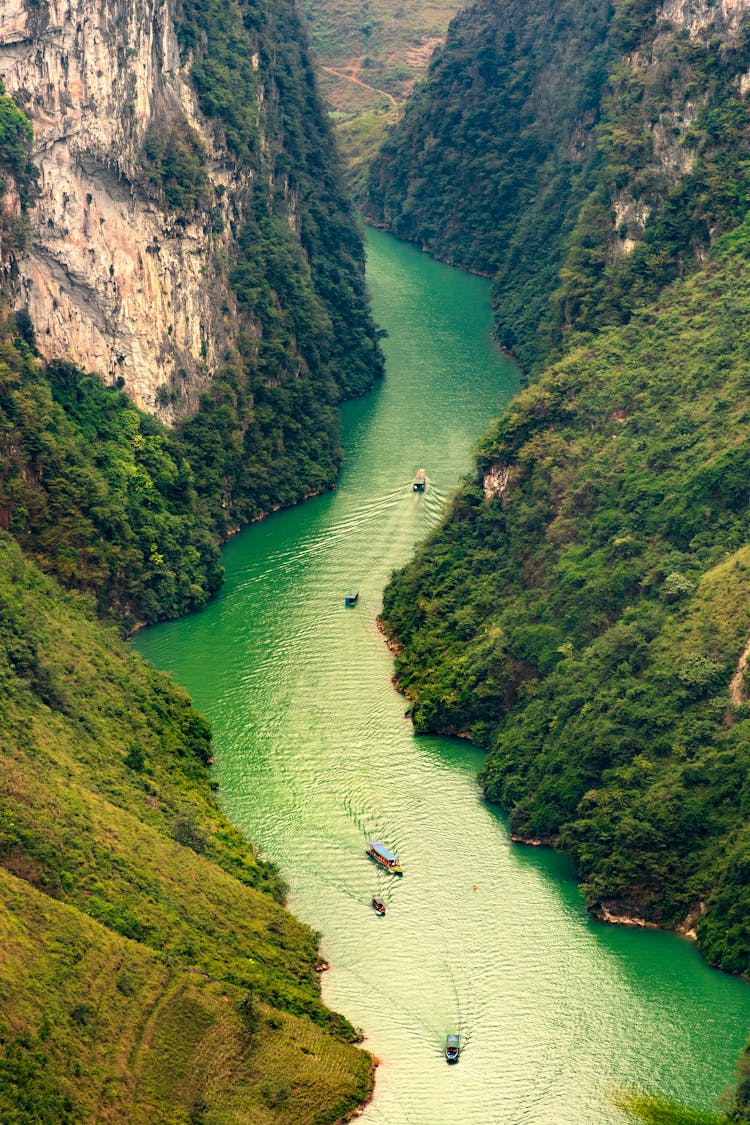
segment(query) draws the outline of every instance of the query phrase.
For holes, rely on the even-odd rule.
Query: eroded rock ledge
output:
[[[220,259],[230,235],[218,232],[237,216],[237,198],[242,185],[233,166],[200,113],[178,51],[172,0],[6,0],[0,11],[0,77],[31,118],[35,133],[33,157],[40,170],[41,198],[30,213],[34,240],[29,252],[15,261],[14,282],[18,305],[27,308],[36,327],[39,347],[45,358],[64,357],[110,381],[119,381],[140,406],[169,420],[190,414],[233,337],[234,304]],[[171,212],[144,184],[142,165],[145,138],[150,130],[193,129],[207,153],[207,174],[223,221],[200,211],[189,219]]]

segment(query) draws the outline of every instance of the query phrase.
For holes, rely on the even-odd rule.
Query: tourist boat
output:
[[[386,870],[394,874],[403,875],[403,870],[400,864],[398,856],[379,842],[373,841],[368,841],[366,849],[366,854]]]
[[[413,483],[413,491],[424,491],[426,487],[426,473],[424,469],[419,469],[416,474]]]
[[[381,895],[376,895],[373,896],[371,904],[376,913],[380,916],[385,916],[386,912],[386,905]]]
[[[346,607],[352,607],[356,605],[359,597],[359,591],[356,589],[350,589],[345,596],[344,603]]]
[[[458,1035],[452,1034],[446,1036],[444,1052],[447,1063],[455,1063],[459,1060],[460,1050],[460,1040]]]

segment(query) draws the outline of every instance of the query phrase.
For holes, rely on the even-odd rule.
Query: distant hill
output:
[[[311,50],[321,91],[332,112],[338,139],[347,167],[348,180],[358,202],[364,198],[369,164],[383,141],[386,128],[398,121],[405,102],[417,82],[424,78],[431,55],[444,40],[447,27],[458,6],[454,0],[426,4],[418,0],[378,0],[377,5],[367,0],[304,0],[301,5],[309,31]]]

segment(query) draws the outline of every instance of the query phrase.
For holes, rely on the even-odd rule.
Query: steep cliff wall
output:
[[[215,235],[211,214],[178,215],[144,185],[143,154],[148,131],[193,128],[206,150],[206,166],[211,187],[224,186],[220,206],[228,217],[236,200],[231,163],[197,108],[196,97],[181,61],[175,33],[173,0],[149,0],[137,6],[128,0],[55,0],[37,5],[28,0],[8,0],[0,13],[0,76],[28,113],[35,130],[34,156],[40,171],[41,194],[32,217],[35,239],[29,252],[17,261],[16,292],[35,322],[39,347],[45,357],[62,356],[113,381],[120,379],[139,405],[167,416],[195,411],[201,390],[231,339],[234,303],[216,255],[227,248],[228,234]],[[175,405],[158,389],[174,384],[183,390]]]
[[[590,51],[581,52],[573,13],[561,5],[483,0],[454,21],[443,55],[375,170],[371,205],[393,227],[446,255],[494,270],[500,336],[537,361],[556,349],[563,354],[532,381],[484,440],[475,478],[461,489],[440,528],[385,591],[383,623],[400,648],[395,668],[417,730],[469,735],[489,750],[483,781],[486,794],[509,810],[511,829],[519,837],[556,842],[575,858],[590,908],[600,917],[629,916],[687,930],[694,926],[709,960],[737,973],[750,971],[748,914],[750,734],[747,682],[749,462],[747,391],[750,351],[744,329],[750,308],[750,119],[747,92],[750,44],[746,4],[621,2],[599,12],[601,37]],[[559,32],[539,40],[540,26]]]
[[[521,393],[482,444],[477,475],[459,494],[443,525],[385,591],[383,621],[400,646],[396,669],[417,729],[469,734],[489,751],[483,775],[485,793],[508,809],[514,835],[556,842],[576,860],[589,907],[599,915],[631,916],[676,928],[690,916],[709,961],[734,972],[750,972],[748,795],[750,791],[750,714],[744,656],[750,630],[750,550],[746,544],[750,506],[747,389],[750,349],[744,328],[750,307],[750,221],[718,242],[705,265],[662,291],[657,305],[590,336]]]
[[[0,410],[0,522],[61,581],[96,592],[101,604],[129,621],[171,616],[202,603],[218,584],[212,538],[219,540],[243,523],[333,485],[341,457],[336,406],[342,397],[363,393],[382,372],[382,356],[365,294],[363,241],[341,183],[337,156],[292,0],[176,0],[142,7],[129,0],[61,5],[11,2],[2,9],[0,62],[17,99],[0,92],[0,348],[19,348],[24,364],[10,363]],[[175,425],[168,435],[136,410],[131,400]],[[102,394],[81,369],[100,377],[112,393]],[[18,311],[14,320],[7,317],[8,289]],[[26,105],[37,134],[16,103]]]
[[[558,349],[568,330],[627,319],[634,307],[706,254],[714,236],[740,222],[750,191],[746,167],[750,141],[745,91],[750,63],[745,0],[713,5],[676,0],[596,4],[584,10],[579,5],[538,0],[522,5],[512,0],[481,0],[454,20],[445,45],[372,170],[369,208],[371,217],[441,257],[493,275],[498,338],[529,369]]]

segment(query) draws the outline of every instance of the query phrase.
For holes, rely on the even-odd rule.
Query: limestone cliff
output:
[[[31,118],[35,133],[34,158],[40,170],[41,197],[31,215],[35,236],[30,251],[15,262],[17,303],[28,307],[44,357],[63,356],[109,380],[120,380],[139,405],[167,416],[194,412],[200,391],[232,337],[233,302],[216,256],[228,236],[213,234],[217,224],[203,213],[186,218],[168,210],[155,192],[146,192],[142,171],[142,153],[148,130],[193,127],[206,149],[209,183],[230,189],[219,193],[227,215],[233,205],[232,170],[226,154],[201,116],[174,35],[174,0],[42,0],[6,0],[0,11],[0,76]],[[178,386],[181,393],[171,401],[166,389]]]

